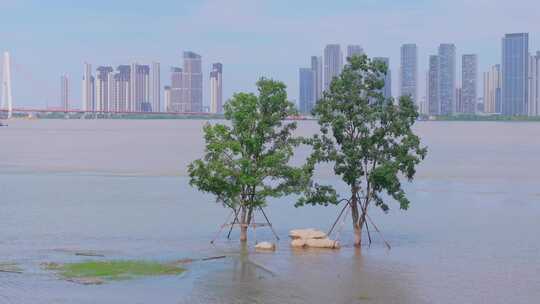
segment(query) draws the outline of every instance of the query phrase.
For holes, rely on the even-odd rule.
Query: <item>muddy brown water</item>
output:
[[[343,249],[336,251],[290,250],[286,236],[289,229],[303,227],[328,228],[339,211],[337,207],[319,207],[293,208],[294,196],[271,201],[267,211],[281,238],[276,253],[243,252],[237,242],[221,239],[212,247],[209,242],[228,214],[210,198],[189,187],[184,167],[204,151],[201,135],[202,120],[43,120],[27,121],[11,120],[8,127],[0,129],[0,263],[14,263],[25,273],[0,273],[0,303],[535,303],[540,296],[540,123],[420,122],[416,129],[430,149],[428,158],[419,169],[416,181],[405,186],[412,201],[410,211],[399,211],[394,203],[388,216],[375,209],[371,214],[393,247],[389,252],[376,235],[370,248],[366,247],[360,252],[352,248],[349,222],[342,234]],[[84,286],[62,281],[40,267],[43,262],[65,262],[104,258],[74,255],[77,251],[101,253],[112,259],[148,259],[162,261],[225,255],[226,259],[192,263],[184,275],[173,277],[145,278],[94,286]],[[318,178],[344,189],[326,167],[322,167]],[[315,122],[299,122],[299,133],[306,135],[317,131]],[[271,233],[261,228],[257,230],[257,240],[271,240]],[[298,158],[302,158],[307,151],[299,151]]]

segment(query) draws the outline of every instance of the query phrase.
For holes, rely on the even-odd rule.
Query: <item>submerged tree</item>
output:
[[[314,150],[309,160],[313,167],[316,163],[325,162],[334,163],[334,173],[345,182],[350,190],[345,199],[350,204],[356,246],[362,246],[362,228],[367,225],[368,211],[371,204],[378,206],[385,212],[389,212],[389,206],[385,198],[385,194],[397,201],[401,209],[407,209],[410,203],[405,194],[399,177],[404,177],[411,181],[415,174],[415,168],[425,157],[427,149],[421,146],[419,137],[413,132],[412,127],[419,115],[410,97],[404,96],[395,104],[393,99],[384,97],[382,91],[387,68],[383,62],[369,59],[364,55],[349,58],[348,63],[341,74],[333,80],[329,88],[314,109],[313,114],[317,117],[321,132],[310,140]],[[312,183],[310,190],[298,201],[297,206],[308,204],[317,205],[337,204],[341,199],[333,187]]]
[[[297,114],[294,105],[287,100],[286,87],[283,83],[263,78],[257,82],[259,96],[249,93],[237,93],[225,104],[225,118],[230,121],[230,125],[218,124],[204,126],[204,135],[206,143],[206,153],[203,159],[195,160],[188,168],[191,185],[204,192],[214,194],[217,201],[226,207],[233,209],[241,227],[240,240],[247,241],[247,229],[256,210],[265,206],[269,197],[278,197],[293,193],[300,193],[307,181],[304,168],[289,166],[289,161],[293,155],[294,148],[300,144],[299,138],[295,138],[292,133],[296,128],[296,123],[284,121],[291,115]]]

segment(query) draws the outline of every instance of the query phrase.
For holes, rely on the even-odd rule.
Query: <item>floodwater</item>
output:
[[[272,200],[266,211],[281,238],[276,253],[254,253],[252,241],[272,240],[272,233],[262,228],[253,233],[246,253],[236,241],[227,241],[223,232],[214,246],[209,244],[229,213],[187,184],[186,165],[204,151],[201,129],[204,120],[40,120],[30,121],[12,120],[7,128],[0,128],[0,263],[16,263],[25,271],[21,274],[0,273],[0,303],[537,303],[540,299],[540,123],[442,122],[419,122],[416,129],[430,149],[428,158],[418,171],[417,180],[405,187],[412,203],[409,211],[399,211],[395,203],[389,215],[373,208],[372,217],[393,249],[387,251],[378,235],[373,234],[373,244],[360,252],[351,247],[350,222],[346,224],[340,237],[344,246],[340,251],[290,250],[286,234],[290,228],[309,227],[328,229],[339,212],[339,207],[293,207],[294,197]],[[75,256],[74,251],[95,250],[112,259],[147,259],[163,261],[224,255],[228,258],[190,264],[183,275],[116,282],[98,286],[84,286],[62,281],[39,266],[44,262],[66,262],[101,258]],[[307,135],[317,131],[315,122],[299,122],[299,133]],[[322,168],[319,178],[342,188],[327,169]]]

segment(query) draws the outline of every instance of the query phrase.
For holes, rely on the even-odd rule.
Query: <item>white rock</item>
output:
[[[274,251],[276,248],[275,244],[268,242],[260,242],[255,246],[256,250],[263,250]]]
[[[295,248],[301,248],[305,246],[306,244],[306,240],[298,238],[299,239],[293,239],[291,242],[291,246]]]
[[[291,230],[289,233],[290,238],[295,239],[322,239],[327,238],[327,234],[319,230],[311,228],[307,228],[309,229],[299,229]]]
[[[322,248],[335,249],[339,249],[340,245],[338,241],[332,240],[326,238],[324,239],[308,239],[306,242],[306,246],[312,248]]]

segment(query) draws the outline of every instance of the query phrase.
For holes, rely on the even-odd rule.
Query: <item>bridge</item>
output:
[[[38,116],[55,115],[56,119],[60,114],[67,118],[105,118],[123,116],[121,117],[138,116],[143,116],[150,119],[159,116],[171,118],[178,118],[182,117],[189,118],[198,118],[202,117],[215,118],[223,118],[223,114],[219,114],[206,112],[119,112],[87,111],[76,109],[72,109],[68,110],[62,109],[20,108],[12,108],[11,110],[12,116],[19,117],[29,117]],[[288,120],[308,120],[313,118],[300,115],[288,117]],[[9,109],[0,109],[0,118],[5,117],[4,113],[9,113]]]
[[[69,110],[54,108],[42,109],[44,108],[14,108],[8,109],[4,108],[0,108],[0,113],[7,113],[9,117],[13,116],[39,114],[68,114],[91,115],[131,115],[135,116],[140,115],[156,116],[160,115],[181,116],[205,116],[220,115],[206,112],[130,112],[108,111],[90,111],[75,109],[69,109]]]
[[[11,75],[11,58],[9,52],[4,52],[3,57],[3,69],[1,90],[0,119],[10,118],[13,116],[20,117],[41,116],[48,117],[53,116],[56,118],[62,114],[65,118],[98,118],[140,116],[144,116],[144,118],[148,118],[161,116],[173,118],[178,117],[215,117],[219,118],[224,116],[219,114],[204,112],[128,112],[106,111],[89,111],[77,109],[51,108],[13,107]],[[309,118],[302,116],[289,117],[290,120],[303,120]],[[30,82],[34,82],[31,73],[23,73]],[[23,68],[15,63],[15,67],[21,72],[25,72]]]

